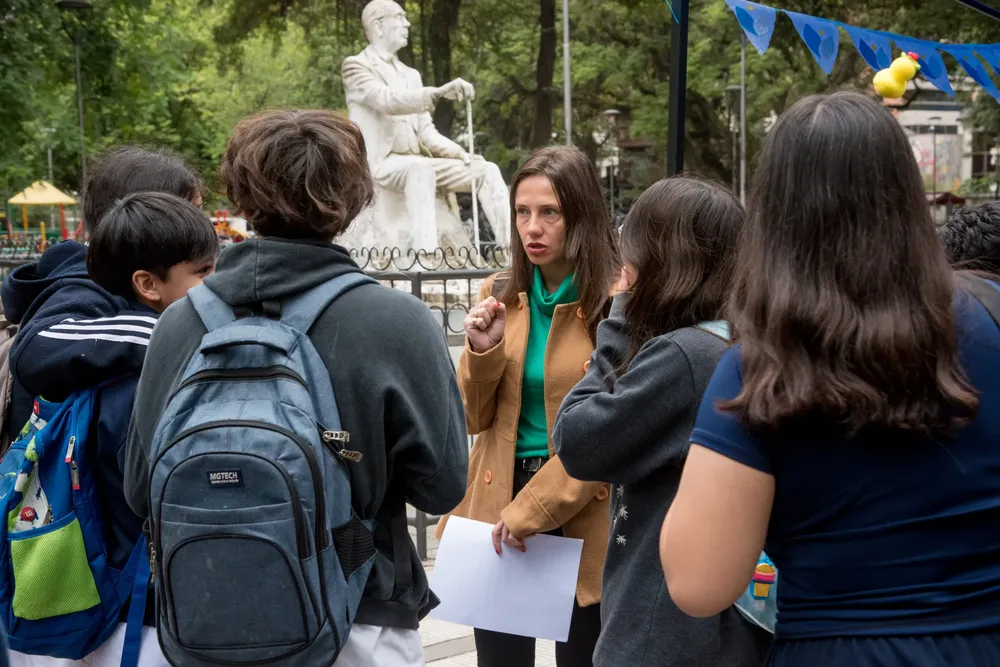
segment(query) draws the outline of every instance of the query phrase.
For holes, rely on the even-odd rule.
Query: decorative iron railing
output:
[[[509,255],[508,247],[488,247],[480,254],[469,248],[448,249],[440,248],[430,252],[385,248],[350,249],[351,257],[370,275],[393,288],[406,290],[423,301],[439,319],[451,345],[461,345],[464,335],[463,320],[478,298],[479,286],[486,277],[506,267]],[[13,268],[39,259],[47,244],[41,237],[16,236],[12,237],[0,237],[0,278],[4,278]],[[439,519],[416,510],[407,522],[415,528],[416,547],[421,560],[428,556],[427,531]]]
[[[408,291],[425,302],[440,320],[442,328],[453,344],[460,344],[463,333],[462,321],[476,300],[481,282],[488,276],[506,267],[509,256],[509,248],[500,246],[487,246],[479,254],[470,247],[450,248],[438,248],[432,251],[405,250],[398,248],[363,248],[350,250],[351,257],[369,274],[394,288]],[[0,277],[5,277],[9,271],[19,265],[36,261],[46,248],[46,241],[38,236],[15,235],[0,237]]]
[[[446,248],[438,248],[432,251],[403,250],[399,248],[363,248],[350,250],[352,258],[366,271],[435,271],[489,269],[495,271],[508,265],[509,249],[503,246],[485,246],[482,252],[477,253],[472,247]]]

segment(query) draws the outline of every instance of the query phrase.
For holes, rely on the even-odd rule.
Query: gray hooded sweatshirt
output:
[[[603,577],[601,609],[602,629],[593,658],[596,667],[757,667],[763,664],[772,639],[769,634],[746,621],[734,606],[712,618],[696,619],[681,612],[669,597],[659,558],[658,544],[662,523],[677,490],[691,432],[703,393],[728,342],[702,329],[691,327],[673,331],[647,341],[620,377],[615,371],[627,354],[632,341],[623,317],[623,297],[616,297],[610,317],[599,325],[595,351],[584,379],[564,398],[552,436],[556,450],[569,475],[581,480],[603,480],[613,483],[611,527]]]
[[[331,377],[344,429],[364,452],[363,460],[351,467],[353,507],[361,519],[375,519],[376,560],[355,622],[388,627],[413,628],[437,603],[401,517],[407,503],[430,514],[445,514],[461,501],[466,491],[468,450],[463,406],[443,332],[427,306],[409,294],[380,285],[362,285],[344,294],[321,315],[309,333]],[[343,248],[329,244],[257,238],[229,247],[220,255],[216,273],[204,283],[230,305],[250,305],[266,300],[281,301],[345,273],[361,271]],[[148,517],[148,457],[155,431],[166,403],[206,330],[187,297],[173,304],[160,318],[151,339],[136,396],[126,455],[125,490],[128,503],[139,517]]]

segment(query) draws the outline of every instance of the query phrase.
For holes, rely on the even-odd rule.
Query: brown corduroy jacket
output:
[[[551,432],[562,400],[574,385],[582,379],[594,348],[577,303],[556,306],[547,342],[544,363],[544,387],[550,458],[516,497],[512,497],[517,429],[521,406],[521,387],[529,324],[528,296],[521,292],[517,308],[508,308],[503,341],[483,354],[474,353],[467,342],[459,364],[458,379],[465,404],[469,433],[477,436],[470,455],[468,489],[462,503],[450,514],[493,524],[502,518],[514,536],[548,532],[561,527],[564,536],[583,540],[583,550],[577,587],[577,600],[582,607],[600,602],[602,573],[609,532],[609,485],[598,482],[582,482],[569,477],[553,450]],[[495,275],[485,281],[479,295],[480,302],[491,294]],[[437,526],[437,536],[441,537],[448,519],[445,515]]]

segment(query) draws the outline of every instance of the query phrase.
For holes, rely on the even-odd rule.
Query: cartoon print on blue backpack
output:
[[[129,613],[122,667],[135,667],[149,572],[145,539],[139,540],[123,572],[109,567],[97,488],[88,444],[94,412],[95,396],[100,386],[73,394],[61,404],[36,399],[32,417],[0,463],[0,505],[5,520],[0,521],[0,609],[12,651],[75,660],[83,658],[101,646],[115,630],[130,599],[135,613]]]
[[[774,632],[777,610],[777,585],[778,571],[766,553],[762,552],[750,583],[735,604],[743,615],[756,624],[772,633]]]

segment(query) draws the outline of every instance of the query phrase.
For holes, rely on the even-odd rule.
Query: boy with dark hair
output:
[[[95,165],[91,167],[93,174],[86,185],[83,195],[83,225],[88,234],[92,234],[106,211],[112,207],[117,200],[130,193],[141,192],[164,192],[176,195],[198,206],[202,204],[201,181],[185,164],[182,159],[165,149],[147,149],[134,146],[121,146],[112,149],[98,158]]]
[[[30,398],[41,396],[50,401],[62,401],[75,391],[100,386],[95,428],[90,440],[103,521],[108,566],[123,571],[142,533],[142,520],[131,512],[124,498],[122,472],[125,444],[137,382],[157,315],[213,270],[219,246],[211,222],[194,204],[180,197],[162,192],[122,193],[105,211],[91,206],[90,212],[103,214],[91,227],[90,248],[71,242],[62,243],[65,271],[43,278],[41,288],[12,274],[3,287],[4,302],[30,303],[26,320],[11,351],[10,363],[15,379]],[[118,664],[112,656],[121,654],[125,626],[122,622],[113,636],[87,658],[94,664]],[[147,628],[140,665],[166,665],[156,647],[156,634]],[[37,657],[11,652],[13,665],[39,665]],[[153,626],[153,594],[146,596],[146,625]],[[160,154],[147,154],[146,167],[165,166]],[[33,401],[34,409],[22,423],[37,420],[38,401]],[[90,182],[108,182],[107,175],[99,171]],[[104,170],[115,163],[104,160]],[[118,191],[127,186],[120,181]]]
[[[220,247],[217,236],[203,212],[190,202],[167,193],[147,192],[129,196],[119,201],[103,218],[100,226],[91,237],[87,259],[87,270],[93,281],[111,293],[159,312],[183,296],[213,271]]]
[[[20,339],[15,346],[23,352],[29,346],[28,337],[66,317],[91,320],[125,315],[129,304],[120,297],[111,299],[106,291],[95,292],[86,267],[87,246],[80,242],[71,240],[59,243],[48,249],[37,263],[18,267],[5,279],[1,290],[4,318],[20,327]],[[122,146],[112,150],[97,159],[85,187],[82,207],[84,229],[92,235],[104,214],[118,200],[134,192],[153,191],[173,194],[201,205],[201,180],[178,157],[165,150],[148,150],[133,146]],[[139,372],[145,352],[145,345],[123,343],[105,338],[76,339],[79,357],[72,370],[80,372],[64,377],[51,371],[40,354],[31,354],[35,360],[31,368],[17,369],[13,347],[10,359],[14,387],[6,431],[11,441],[15,440],[32,412],[32,400],[48,382],[54,381],[67,392],[95,385],[91,365],[97,357],[101,359],[102,372]],[[92,347],[102,347],[102,355],[90,355]],[[29,377],[32,386],[23,385],[22,375]]]
[[[992,201],[973,206],[969,206],[956,210],[938,231],[950,263],[958,268],[980,270],[1000,275],[1000,202]]]

